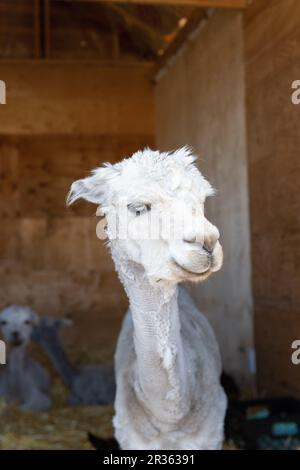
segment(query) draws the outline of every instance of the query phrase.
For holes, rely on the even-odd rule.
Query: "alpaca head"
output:
[[[114,252],[119,259],[132,261],[142,266],[151,283],[164,281],[175,283],[188,280],[199,281],[206,279],[210,274],[221,269],[223,256],[218,229],[205,217],[204,208],[206,197],[213,194],[213,189],[194,164],[195,158],[186,147],[171,153],[162,153],[148,149],[137,152],[131,157],[113,165],[108,164],[93,171],[92,176],[73,182],[68,198],[69,205],[79,198],[101,205],[101,213],[106,216],[107,234]]]
[[[37,316],[30,308],[21,306],[12,305],[12,306],[5,308],[0,314],[0,329],[3,336],[7,343],[14,347],[24,346],[30,341],[32,332],[34,326],[37,322]]]

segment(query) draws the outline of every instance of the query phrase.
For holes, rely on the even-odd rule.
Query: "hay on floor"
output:
[[[4,401],[0,401],[0,450],[48,450],[88,450],[93,449],[87,438],[88,431],[104,439],[108,439],[113,437],[112,419],[114,412],[113,406],[69,406],[67,402],[68,392],[45,356],[40,350],[36,349],[33,355],[49,370],[51,377],[51,397],[53,401],[53,405],[49,411],[40,413],[36,412],[23,411],[14,406],[6,405]],[[107,363],[112,361],[113,349],[97,351],[92,354],[85,351],[70,351],[72,362],[79,364]]]

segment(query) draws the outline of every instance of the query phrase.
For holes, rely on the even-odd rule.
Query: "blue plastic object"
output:
[[[299,427],[297,423],[293,422],[277,422],[272,425],[272,435],[277,437],[281,437],[286,436],[284,437],[290,436],[294,436],[298,434],[299,432]]]

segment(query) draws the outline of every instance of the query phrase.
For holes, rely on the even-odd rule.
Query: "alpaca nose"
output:
[[[212,254],[216,245],[218,241],[220,236],[219,232],[217,228],[211,224],[210,223],[211,226],[209,231],[205,234],[203,248],[210,254]]]
[[[209,239],[205,239],[203,246],[203,247],[209,254],[213,254],[212,253],[216,244],[216,241],[213,241],[210,237]]]
[[[219,230],[212,224],[206,219],[204,229],[205,234],[201,237],[197,236],[194,232],[185,233],[183,240],[187,243],[200,243],[202,238],[201,244],[204,250],[206,250],[210,255],[213,251],[220,237]]]

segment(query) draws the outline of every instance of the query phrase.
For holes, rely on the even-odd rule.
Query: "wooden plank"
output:
[[[245,19],[245,71],[247,91],[247,122],[251,223],[252,271],[255,314],[256,343],[259,389],[268,394],[294,394],[300,397],[299,366],[295,367],[291,362],[291,342],[299,337],[300,315],[300,293],[299,288],[300,266],[299,259],[300,225],[299,217],[300,203],[298,195],[300,190],[300,175],[299,152],[300,138],[298,130],[300,115],[300,107],[291,103],[291,84],[297,75],[300,56],[298,44],[300,40],[300,4],[292,0],[279,1],[257,0],[247,12]]]
[[[241,9],[245,8],[252,3],[252,0],[107,0],[107,3],[135,3],[155,5],[192,5],[203,8],[224,8]],[[103,0],[72,0],[75,1],[91,1],[98,2]]]
[[[206,9],[197,9],[193,10],[189,17],[187,22],[183,28],[179,30],[172,42],[168,46],[158,60],[155,65],[154,70],[154,78],[160,70],[164,68],[167,63],[180,49],[184,45],[187,40],[197,29],[202,22],[209,18]],[[247,0],[243,2],[245,7],[250,4],[252,0]],[[208,0],[207,4],[212,3],[209,5],[205,5],[212,7],[215,2]],[[227,6],[228,8],[230,2],[226,2],[223,0],[223,7]],[[231,2],[231,8],[234,2]],[[241,3],[239,7],[242,7]]]
[[[187,40],[190,35],[198,28],[201,22],[207,20],[207,14],[205,10],[201,10],[195,9],[189,17],[187,22],[183,28],[178,31],[173,40],[166,49],[155,65],[154,70],[154,77],[163,69],[171,58],[177,53]]]
[[[85,343],[78,340],[83,337],[89,338],[89,345],[96,350],[97,343],[110,345],[113,350],[121,320],[127,307],[126,296],[116,275],[111,259],[102,241],[97,238],[95,230],[98,219],[94,218],[95,208],[91,204],[79,203],[68,210],[65,206],[65,198],[72,181],[88,174],[91,168],[98,166],[105,161],[113,162],[141,148],[154,145],[154,109],[153,88],[150,83],[151,71],[149,64],[104,62],[99,67],[99,61],[54,61],[42,60],[1,62],[1,79],[9,83],[10,95],[9,106],[0,106],[1,131],[0,140],[0,308],[12,303],[32,306],[39,314],[70,315],[74,320],[74,328],[69,330],[75,345]],[[97,322],[105,325],[105,333],[94,332]]]
[[[134,31],[135,30],[143,35],[143,41],[147,42],[149,49],[150,47],[155,54],[164,44],[164,40],[163,36],[152,27],[145,22],[140,20],[138,15],[128,11],[120,5],[112,4],[111,3],[110,8],[118,17],[123,19],[125,25]]]
[[[78,316],[82,321],[78,331],[77,321],[73,329],[75,337],[85,331],[90,343],[91,339],[89,331],[90,323],[95,324],[102,314],[106,316],[111,342],[115,342],[120,325],[113,326],[116,319],[121,318],[126,310],[126,297],[116,275],[112,262],[103,242],[96,237],[96,225],[99,220],[94,217],[95,207],[82,202],[67,210],[65,203],[65,197],[72,181],[88,173],[91,168],[98,166],[105,160],[114,161],[145,146],[154,144],[153,135],[129,135],[61,136],[52,134],[48,136],[12,137],[0,137],[0,217],[2,222],[0,234],[0,308],[14,302],[31,306],[41,314],[50,312],[55,315],[70,313]],[[96,334],[94,345],[100,339]],[[92,311],[93,319],[88,315]]]
[[[112,36],[112,52],[113,60],[117,62],[120,60],[120,43],[118,30],[116,27],[113,31]]]
[[[51,39],[50,18],[50,1],[48,0],[44,0],[44,24],[45,44],[45,58],[50,57],[51,53],[51,48],[50,43]]]
[[[153,136],[148,134],[125,135],[113,134],[89,136],[57,135],[20,137],[16,143],[19,150],[19,180],[15,182],[15,193],[19,193],[19,206],[22,217],[33,219],[47,216],[48,218],[57,217],[66,217],[72,214],[78,216],[92,216],[95,211],[94,206],[83,203],[78,203],[66,211],[65,199],[72,182],[84,175],[104,161],[114,162],[144,147],[153,145],[154,141]],[[6,189],[1,190],[3,205],[0,215],[7,213],[7,198],[12,203],[14,193],[10,186],[11,178],[9,173],[6,177]],[[16,145],[10,149],[3,148],[5,155],[14,151]],[[12,209],[9,213],[14,213]]]
[[[35,56],[37,59],[41,58],[41,47],[40,36],[41,32],[40,15],[40,0],[35,0],[34,3],[34,44]]]
[[[67,66],[76,65],[81,67],[88,66],[95,66],[106,69],[106,68],[119,69],[137,69],[141,70],[150,71],[153,67],[154,63],[152,61],[128,60],[117,61],[113,60],[94,59],[68,58],[48,58],[44,59],[26,58],[9,58],[5,57],[0,59],[1,66],[15,66],[19,65],[21,66],[36,65]],[[1,27],[0,32],[1,34]]]
[[[1,134],[19,135],[46,134],[123,134],[144,134],[151,133],[154,125],[152,74],[149,66],[137,66],[125,64],[118,67],[116,62],[106,62],[100,65],[95,62],[78,62],[53,61],[49,60],[44,62],[31,62],[1,63],[1,79],[10,84],[10,105],[0,107],[3,117],[1,121]]]

